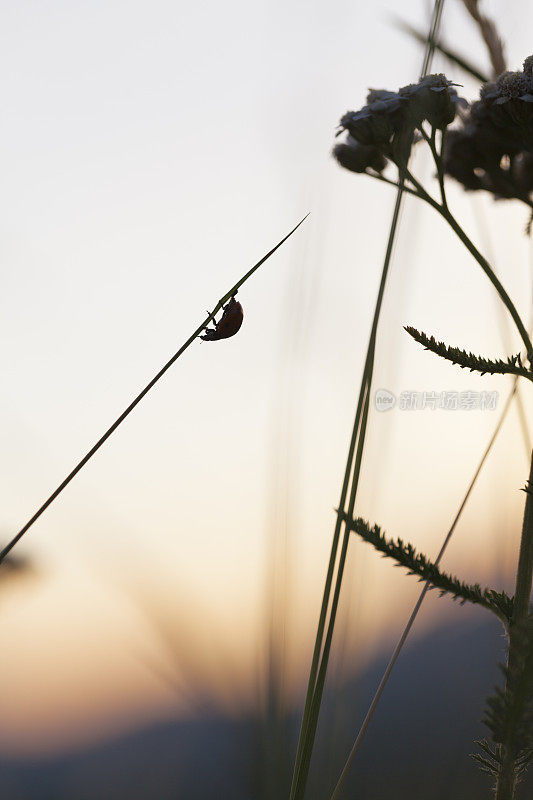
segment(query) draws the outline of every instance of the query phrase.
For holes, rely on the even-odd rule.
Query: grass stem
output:
[[[341,515],[337,513],[314,648],[290,792],[290,800],[300,800],[304,797],[325,679],[344,567],[349,537],[345,532],[335,583],[334,596],[325,643],[324,634],[343,521]],[[399,219],[404,186],[400,184],[397,195],[387,245],[362,378],[339,504],[339,511],[345,511],[349,488],[351,493],[349,501],[352,512],[358,482],[362,456],[362,444],[357,459],[358,468],[354,470],[355,445],[364,440],[366,421],[368,415],[377,331],[388,273]],[[350,479],[354,468],[351,490]]]
[[[220,299],[214,309],[152,379],[113,423],[39,508],[5,547],[0,552],[0,564],[5,560],[6,556],[73,479],[134,409],[159,380],[196,339],[215,316],[222,307],[270,256],[292,235],[308,216],[307,214],[283,239],[238,280],[236,284]]]

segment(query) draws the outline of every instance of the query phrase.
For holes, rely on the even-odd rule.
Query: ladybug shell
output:
[[[215,323],[215,329],[206,329],[205,335],[201,337],[203,340],[210,341],[229,338],[235,335],[239,330],[242,324],[244,315],[242,305],[232,297],[224,309],[223,315],[218,323]]]

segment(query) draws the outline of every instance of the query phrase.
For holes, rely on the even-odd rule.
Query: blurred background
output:
[[[0,341],[3,387],[0,396],[0,533],[7,542],[238,278],[310,210],[311,217],[238,294],[246,316],[239,335],[227,341],[194,344],[21,542],[15,567],[0,574],[0,791],[11,800],[78,798],[270,798],[286,796],[340,488],[394,197],[391,188],[338,169],[330,155],[339,116],[364,104],[367,87],[395,89],[419,77],[422,48],[399,29],[395,15],[426,32],[431,2],[243,2],[185,4],[161,0],[93,0],[92,4],[22,0],[3,6],[0,55],[3,72]],[[492,392],[493,408],[466,410],[372,410],[357,512],[433,556],[439,548],[511,389],[509,378],[472,376],[422,351],[401,328],[408,323],[466,349],[499,357],[521,350],[488,280],[431,209],[406,200],[379,334],[374,388],[394,392]],[[364,799],[401,798],[486,798],[489,784],[467,756],[480,736],[483,699],[497,680],[503,649],[502,633],[484,614],[429,596],[354,767],[354,785]],[[418,583],[353,539],[309,796],[328,798],[388,655],[420,590]],[[513,407],[447,553],[444,567],[465,579],[512,590],[530,448],[529,431]],[[498,271],[525,318],[531,310],[531,254],[523,206],[467,195],[451,184],[450,206]],[[533,51],[531,4],[493,0],[482,6],[497,22],[513,70]],[[442,38],[489,73],[488,59],[478,31],[459,0],[446,0]],[[477,97],[477,83],[435,56],[434,68],[460,83],[464,97]],[[421,150],[414,169],[430,185],[432,166]]]

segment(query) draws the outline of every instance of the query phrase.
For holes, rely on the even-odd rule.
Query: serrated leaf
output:
[[[479,584],[469,585],[443,571],[423,554],[417,552],[412,544],[406,543],[400,538],[393,540],[387,538],[378,525],[370,527],[369,523],[361,518],[351,518],[341,512],[340,517],[344,520],[347,529],[352,531],[370,544],[385,557],[389,557],[395,561],[397,566],[401,566],[408,570],[408,574],[418,576],[419,580],[427,581],[442,594],[450,594],[453,599],[480,605],[495,613],[507,627],[512,613],[513,600],[503,592],[497,592],[492,589],[482,589]]]
[[[482,374],[507,374],[516,375],[533,380],[533,373],[522,362],[520,354],[512,355],[505,361],[498,359],[493,360],[482,357],[456,347],[452,347],[410,326],[404,326],[411,337],[426,349],[460,367],[472,371],[476,371]]]

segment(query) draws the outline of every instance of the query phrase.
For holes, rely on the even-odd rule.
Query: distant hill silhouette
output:
[[[491,796],[489,779],[481,773],[467,754],[473,750],[472,740],[485,734],[480,721],[486,696],[501,678],[495,663],[503,658],[504,644],[499,624],[479,624],[471,620],[436,630],[408,646],[400,660],[355,763],[346,797],[361,800],[488,800]],[[10,800],[225,800],[263,800],[259,766],[261,725],[254,717],[234,719],[212,714],[173,723],[156,724],[82,751],[50,759],[19,761],[0,758],[0,797]],[[327,800],[385,664],[384,660],[378,660],[356,680],[347,684],[339,697],[326,697],[308,795],[309,800]],[[532,780],[522,786],[520,800],[533,797]],[[284,774],[279,793],[280,800],[286,799],[289,775]],[[295,739],[298,722],[296,715],[288,720]],[[339,706],[345,714],[338,718]]]
[[[481,623],[475,617],[436,629],[426,636],[410,644],[399,659],[354,763],[345,797],[366,800],[486,800],[492,797],[490,778],[482,773],[468,754],[476,751],[473,741],[485,737],[487,731],[481,722],[486,698],[497,684],[504,683],[498,664],[505,659],[505,643],[502,626],[496,621],[487,621],[480,613]],[[311,775],[310,786],[317,788],[308,795],[315,800],[329,797],[381,676],[386,665],[385,661],[374,665],[357,680],[347,685],[340,698],[333,698],[327,703],[317,746],[318,764]],[[345,707],[344,724],[337,723],[337,732],[332,721],[333,708]],[[533,797],[533,781],[522,784],[519,797],[525,799]],[[327,741],[334,731],[332,745]]]

